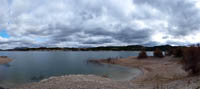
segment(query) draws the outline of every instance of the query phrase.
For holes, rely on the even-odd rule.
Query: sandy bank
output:
[[[188,73],[184,71],[180,62],[181,59],[179,58],[170,57],[168,56],[169,57],[159,58],[151,57],[144,59],[137,59],[137,57],[131,57],[114,60],[110,60],[109,62],[106,60],[101,60],[100,62],[106,63],[117,64],[124,66],[133,67],[135,67],[139,68],[143,71],[143,75],[140,76],[135,79],[131,80],[132,83],[136,85],[136,86],[133,87],[137,87],[136,89],[176,89],[195,89],[198,87],[200,87],[200,78],[198,77],[187,77]],[[156,88],[159,87],[161,88]]]
[[[154,82],[163,83],[168,82],[175,79],[179,79],[187,76],[187,74],[182,68],[182,66],[179,61],[180,59],[175,58],[171,57],[158,58],[150,57],[146,59],[137,59],[137,57],[131,57],[127,58],[115,60],[112,60],[112,63],[130,67],[136,67],[140,68],[143,72],[143,75],[137,78],[138,79],[131,80],[135,83],[145,83],[145,84]],[[101,61],[105,63],[107,62],[105,61]]]
[[[0,64],[6,64],[12,61],[13,60],[7,57],[6,57],[2,56],[4,57],[0,56]]]

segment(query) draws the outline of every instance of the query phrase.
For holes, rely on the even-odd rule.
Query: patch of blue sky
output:
[[[35,40],[39,42],[43,42],[47,41],[47,39],[41,38],[36,38]]]
[[[7,31],[3,29],[4,30],[0,30],[0,36],[4,38],[10,38],[10,36],[7,32]]]

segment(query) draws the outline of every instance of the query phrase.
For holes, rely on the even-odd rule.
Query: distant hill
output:
[[[79,48],[70,48],[66,47],[62,48],[56,47],[45,47],[33,48],[23,47],[19,47],[12,49],[4,50],[0,50],[1,51],[139,51],[143,49],[145,49],[147,51],[152,51],[156,49],[157,48],[161,49],[163,51],[169,50],[173,48],[181,47],[185,47],[183,46],[179,46],[163,45],[150,47],[146,47],[141,45],[129,45],[127,46],[105,46],[95,47]]]

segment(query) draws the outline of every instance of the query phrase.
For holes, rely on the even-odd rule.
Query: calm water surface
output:
[[[65,52],[61,51],[49,52],[35,51],[32,51],[28,52],[0,52],[1,57],[2,56],[7,56],[13,60],[10,64],[0,65],[0,85],[7,86],[14,86],[31,82],[39,81],[42,79],[47,78],[53,76],[58,76],[72,74],[83,74],[108,75],[110,78],[118,80],[127,80],[134,75],[136,76],[142,72],[140,70],[136,68],[132,68],[124,67],[117,65],[113,65],[105,64],[101,65],[88,63],[86,61],[89,59],[96,59],[114,57],[120,57],[137,56],[139,52],[128,51],[130,52],[118,51],[100,51],[96,52],[90,51],[85,52],[81,51],[67,51]],[[149,51],[148,55],[152,55],[151,51],[150,53]]]

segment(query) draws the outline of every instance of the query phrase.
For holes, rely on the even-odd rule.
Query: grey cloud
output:
[[[120,31],[116,31],[114,32],[108,31],[105,29],[99,28],[91,30],[84,32],[87,34],[89,34],[89,36],[97,36],[110,37],[114,40],[117,40],[123,43],[131,43],[140,44],[146,42],[150,40],[150,37],[152,33],[150,32],[153,30],[147,29],[133,29],[129,27],[125,27],[127,28],[121,28]]]
[[[10,22],[10,24],[4,28],[0,26],[0,30],[5,28],[12,38],[17,38],[18,40],[13,40],[6,37],[7,41],[2,42],[3,45],[15,44],[19,46],[23,45],[33,47],[40,46],[44,46],[44,44],[48,46],[73,46],[71,45],[80,46],[93,46],[110,44],[114,45],[121,44],[137,44],[152,45],[161,44],[160,42],[155,42],[151,37],[157,33],[162,33],[166,35],[161,39],[167,40],[174,37],[175,38],[179,37],[179,39],[192,33],[193,32],[199,32],[200,22],[200,9],[195,7],[194,2],[190,2],[187,0],[126,0],[123,1],[121,0],[82,0],[50,0],[52,1],[44,0],[12,0],[8,2],[5,0],[0,1],[0,8],[5,14],[0,14],[0,24],[5,24]],[[175,43],[173,42],[167,41],[163,44],[179,44],[179,42]],[[163,23],[165,23],[169,26],[164,26]],[[4,7],[2,3],[6,3]],[[8,7],[10,9],[3,10]],[[26,37],[26,40],[22,39]]]
[[[161,11],[168,17],[169,28],[167,29],[170,35],[171,34],[173,36],[184,36],[189,34],[192,33],[192,32],[200,29],[200,17],[199,8],[196,8],[195,6],[195,2],[194,2],[187,0],[172,0],[174,1],[166,0],[134,0],[134,2],[140,4],[144,4],[144,3],[149,5]],[[173,27],[177,27],[177,29],[173,29]],[[167,32],[166,34],[168,34]]]
[[[113,39],[109,39],[105,38],[106,39],[94,40],[88,40],[81,43],[84,44],[94,44],[92,45],[97,44],[99,45],[100,44],[113,43]]]
[[[0,15],[0,28],[4,28],[5,28],[5,27],[7,24],[9,20],[8,16],[10,15],[6,13],[9,13],[8,3],[7,0],[1,0],[0,3],[1,3],[0,8],[0,12],[1,10]],[[1,30],[2,29],[0,29],[0,30]]]
[[[151,35],[151,31],[150,33],[151,30],[147,29],[137,29],[126,28],[122,29],[119,33],[118,31],[114,36],[114,38],[121,41],[121,42],[130,43],[134,43],[141,44],[141,43],[149,40]]]
[[[11,40],[1,41],[0,40],[0,45],[1,49],[7,48],[11,48],[20,47],[18,46],[23,47],[39,47],[40,45],[39,44],[35,44],[28,40],[22,39],[24,40],[16,39],[9,39]]]

